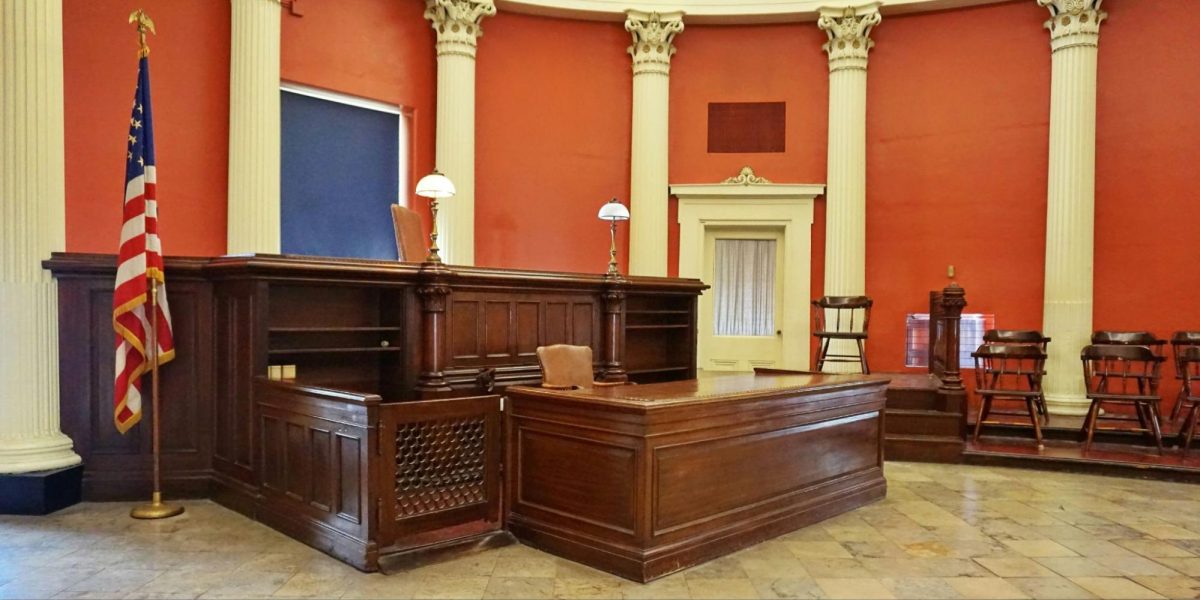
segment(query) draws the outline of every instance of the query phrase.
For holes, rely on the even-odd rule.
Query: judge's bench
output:
[[[883,378],[809,381],[803,377],[696,386],[697,297],[706,287],[700,280],[597,275],[262,254],[166,260],[166,270],[177,358],[161,370],[164,486],[168,496],[208,497],[358,567],[370,571],[455,545],[482,544],[506,534],[511,520],[519,538],[557,553],[641,580],[657,577],[882,496]],[[142,499],[151,488],[151,447],[147,426],[121,436],[112,425],[113,355],[111,305],[116,263],[112,255],[61,253],[45,262],[58,281],[62,425],[84,460],[84,497],[93,500]],[[535,349],[557,343],[592,347],[597,380],[632,384],[612,389],[646,388],[655,401],[589,399],[533,398],[541,377]],[[696,470],[721,469],[751,474],[761,467],[777,471],[762,474],[763,490],[696,495],[721,515],[688,506],[691,481],[711,487],[715,473],[698,477]],[[578,465],[620,464],[621,471],[595,472],[596,480],[627,487],[579,504],[577,479],[564,477],[554,444],[572,453]],[[673,516],[692,515],[703,524],[691,538],[671,523],[654,523],[653,504],[670,500]],[[616,510],[617,534],[604,543],[594,543],[597,524],[588,511]],[[653,463],[670,434],[696,446],[663,454],[690,459]],[[653,533],[663,528],[675,545],[694,544],[695,549],[665,555]],[[521,391],[520,436],[503,396]],[[690,397],[672,402],[673,388],[647,384],[682,382]],[[609,443],[631,452],[616,464]],[[613,548],[621,554],[620,564],[602,559]],[[542,502],[522,495],[522,489],[541,494]],[[722,394],[697,394],[696,389],[721,389]],[[589,448],[601,462],[584,459]]]

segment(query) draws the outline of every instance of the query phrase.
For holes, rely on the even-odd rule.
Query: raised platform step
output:
[[[895,409],[888,407],[886,413],[886,430],[888,434],[939,436],[961,438],[963,419],[961,413],[932,410],[919,410]]]
[[[1082,450],[1082,444],[1046,439],[1045,448],[1039,450],[1032,440],[1005,438],[997,438],[976,443],[968,442],[962,452],[962,462],[969,464],[1037,469],[1200,483],[1200,452],[1193,451],[1188,457],[1183,457],[1177,449],[1169,448],[1161,455],[1151,448],[1126,444],[1096,443],[1087,454]]]
[[[1068,442],[1080,442],[1083,438],[1081,431],[1083,418],[1076,416],[1051,415],[1048,422],[1041,426],[1044,439]],[[1011,440],[1034,439],[1034,434],[1031,424],[1025,418],[1006,415],[1004,424],[988,424],[983,427],[981,439],[1006,438]],[[1101,429],[1095,435],[1095,442],[1116,444],[1124,446],[1153,443],[1147,435],[1139,432]],[[1171,445],[1177,444],[1179,424],[1164,421],[1161,425],[1164,444]],[[978,417],[977,413],[973,412],[968,415],[968,436],[972,435]],[[1102,426],[1110,425],[1103,422]]]
[[[937,379],[927,374],[889,374],[883,374],[892,378],[887,390],[887,409],[922,410],[943,410],[943,400],[938,396],[937,391],[939,383]]]
[[[886,434],[885,439],[884,455],[886,460],[901,461],[946,463],[960,463],[964,446],[964,441],[958,436],[941,436]]]

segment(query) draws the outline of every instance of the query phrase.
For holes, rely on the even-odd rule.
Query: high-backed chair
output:
[[[1179,393],[1171,414],[1171,421],[1175,422],[1181,413],[1186,396],[1187,389],[1183,384],[1184,365],[1181,361],[1182,354],[1188,349],[1194,347],[1200,347],[1200,331],[1178,331],[1173,334],[1170,341],[1176,369],[1175,378],[1180,381],[1181,385]]]
[[[1095,345],[1122,345],[1145,346],[1154,352],[1158,356],[1165,356],[1164,352],[1166,341],[1147,331],[1122,331],[1100,330],[1092,333],[1091,343]]]
[[[1100,420],[1131,422],[1136,420],[1139,425],[1130,429],[1152,435],[1160,454],[1163,448],[1159,417],[1159,406],[1161,399],[1158,394],[1161,366],[1165,359],[1143,345],[1108,345],[1087,345],[1081,352],[1087,397],[1092,400],[1082,429],[1086,437],[1084,451],[1089,451]],[[1132,407],[1136,418],[1113,412],[1104,412],[1105,405],[1123,405]]]
[[[590,389],[594,387],[621,385],[621,383],[600,382],[594,380],[594,367],[592,349],[586,346],[578,346],[562,344],[547,346],[539,346],[536,351],[543,378],[541,387],[553,389]]]
[[[1035,330],[1016,330],[990,329],[985,331],[983,338],[983,345],[1016,346],[1029,346],[1039,348],[1043,353],[1047,352],[1051,338],[1045,336],[1042,332]],[[1048,410],[1046,406],[1044,395],[1038,395],[1035,405],[1045,424],[1049,422]]]
[[[976,393],[981,399],[980,413],[974,431],[973,440],[978,441],[983,424],[1003,424],[1003,421],[986,421],[991,414],[1000,415],[1027,416],[1032,424],[1038,447],[1043,448],[1043,442],[1039,416],[1045,403],[1042,387],[1046,354],[1042,349],[1034,345],[991,345],[984,343],[972,355],[975,363]],[[1025,413],[992,411],[993,404],[1000,401],[1019,402],[1025,406]]]
[[[1046,351],[1051,338],[1044,336],[1041,331],[1033,330],[1018,330],[990,329],[985,331],[983,338],[983,343],[989,345],[999,345],[1038,346],[1041,350]]]
[[[1192,441],[1196,434],[1198,417],[1200,419],[1200,345],[1186,347],[1176,356],[1177,364],[1182,381],[1182,389],[1178,406],[1186,404],[1187,416],[1180,431],[1182,449],[1185,456],[1188,452]]]
[[[821,371],[826,362],[851,362],[859,364],[863,374],[870,373],[864,346],[866,340],[870,314],[873,302],[868,296],[825,296],[812,302],[813,318],[814,322],[813,335],[820,341],[816,367],[816,371]],[[858,354],[830,354],[829,349],[832,340],[844,340],[856,342]]]
[[[428,254],[421,226],[421,219],[418,213],[398,204],[392,204],[391,209],[399,261],[404,262],[423,262]]]

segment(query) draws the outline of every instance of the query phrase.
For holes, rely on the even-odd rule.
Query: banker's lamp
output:
[[[418,196],[429,198],[432,221],[430,238],[431,242],[426,262],[442,263],[437,242],[438,235],[437,228],[438,199],[453,197],[456,193],[455,185],[450,180],[435,169],[432,173],[423,177],[418,181],[415,192]]]
[[[615,237],[617,222],[629,220],[630,216],[628,208],[621,204],[616,198],[612,198],[609,202],[605,203],[600,209],[597,217],[602,220],[608,220],[610,223],[610,259],[608,267],[607,275],[616,277],[620,275],[617,267]]]

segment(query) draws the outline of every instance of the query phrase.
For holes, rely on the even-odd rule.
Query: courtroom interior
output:
[[[1197,0],[2,0],[0,17],[0,598],[1034,598],[1200,598],[1200,214],[1189,200],[1200,186],[1200,44]]]

